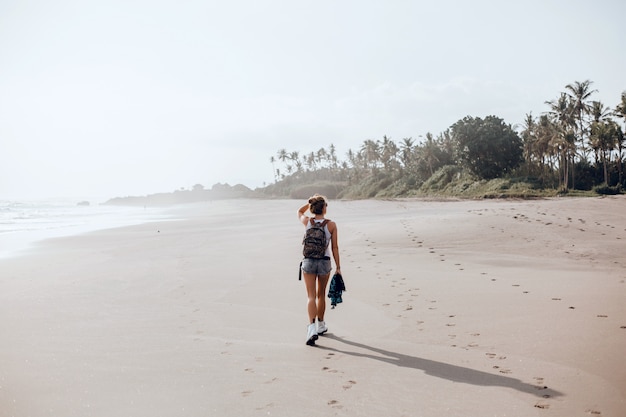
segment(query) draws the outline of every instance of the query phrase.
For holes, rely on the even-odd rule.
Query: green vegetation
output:
[[[624,133],[618,119],[626,125],[626,92],[622,93],[620,103],[612,109],[597,101],[592,101],[591,80],[567,85],[557,100],[545,102],[550,109],[537,118],[527,113],[523,126],[515,129],[496,116],[478,117],[465,117],[437,136],[427,133],[424,140],[418,143],[411,138],[404,138],[399,144],[385,136],[380,140],[366,139],[357,151],[349,150],[344,160],[338,159],[334,145],[305,154],[282,149],[270,159],[275,173],[274,183],[256,191],[264,196],[305,198],[316,192],[335,198],[451,197],[472,198],[496,198],[507,197],[526,198],[562,195],[620,194],[626,184],[624,177]]]

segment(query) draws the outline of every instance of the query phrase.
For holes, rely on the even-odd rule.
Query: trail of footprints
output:
[[[340,384],[343,391],[351,390],[357,383],[357,381],[353,379],[344,379],[344,372],[333,368],[330,366],[323,366],[320,371],[330,374],[337,375],[341,380]],[[336,409],[342,409],[343,406],[338,398],[332,398],[327,401],[327,405]],[[253,396],[254,391],[250,389],[247,389],[240,392],[241,396],[245,398]],[[269,403],[256,408],[256,410],[262,410],[271,409],[277,405],[273,403]],[[251,367],[247,367],[242,370],[246,374],[252,375],[256,374],[255,369]],[[262,382],[262,384],[271,384],[280,380],[279,378],[273,377]],[[328,352],[324,359],[331,360],[337,355],[333,352]],[[259,362],[263,361],[263,357],[256,357],[254,361]],[[229,351],[223,351],[222,354],[229,354]],[[233,345],[229,341],[226,345],[227,346]]]
[[[398,303],[402,305],[402,311],[396,316],[400,318],[410,318],[410,314],[414,309],[413,303],[419,295],[420,288],[415,287],[401,290],[398,296]],[[507,357],[493,352],[485,352],[487,359],[497,361],[491,368],[503,375],[513,374],[513,370],[505,365]],[[418,249],[426,247],[425,243],[413,230],[409,221],[403,220],[402,224],[412,245]],[[481,333],[474,332],[469,334],[471,338],[469,342],[463,346],[454,343],[450,347],[459,347],[467,350],[481,347],[475,340]],[[534,385],[539,391],[548,389],[543,377],[534,377]],[[535,404],[536,408],[547,409],[551,406],[546,400],[551,396],[547,394],[541,397],[545,398]],[[406,276],[399,279],[392,279],[390,286],[393,288],[407,285]],[[427,247],[428,253],[438,257],[440,262],[446,261],[445,254],[439,254],[435,247]],[[437,310],[436,300],[424,300],[427,310]],[[450,314],[446,323],[446,327],[451,329],[456,327],[454,314]],[[515,283],[510,286],[515,289],[521,289],[521,294],[528,295],[530,291],[523,289],[520,284]],[[526,215],[514,215],[514,219],[522,221],[532,221]],[[416,321],[418,331],[423,331],[425,322],[421,320]],[[454,263],[454,267],[460,271],[466,270],[460,263]],[[587,410],[590,414],[600,416],[600,412],[592,410]],[[449,339],[457,340],[457,334],[449,334]],[[580,225],[584,225],[586,221],[582,219],[576,219]],[[552,297],[551,301],[562,301],[561,297]],[[597,318],[606,318],[609,316],[598,313]],[[393,276],[393,269],[390,269],[386,276]],[[489,278],[491,282],[497,283],[497,278]],[[384,303],[383,307],[391,307],[391,303]],[[568,223],[574,222],[573,218],[567,218]],[[547,216],[547,213],[539,212],[540,216]],[[552,225],[551,221],[546,221],[544,225]],[[375,242],[369,241],[368,247],[372,246]],[[574,310],[576,306],[569,306],[568,309]],[[483,276],[489,275],[485,272],[479,273]],[[621,326],[621,329],[626,329],[626,326]],[[479,211],[477,215],[483,215]],[[378,273],[379,279],[381,279],[380,273]],[[580,231],[584,231],[581,226]],[[534,221],[542,221],[538,219]]]
[[[341,387],[343,391],[347,391],[354,387],[358,382],[352,379],[348,380],[343,382]],[[338,399],[331,399],[326,403],[333,408],[340,409],[344,408]],[[332,368],[328,366],[322,367],[322,371],[333,374],[339,374],[343,379],[343,372]],[[325,359],[329,360],[333,359],[334,353],[329,352],[325,358]]]
[[[416,315],[420,314],[414,303],[420,295],[420,288],[410,286],[406,277],[393,279],[395,274],[393,266],[386,271],[377,271],[376,275],[379,280],[387,280],[392,288],[398,288],[398,298],[397,303],[400,307],[396,317],[402,319],[411,319]],[[409,247],[413,247],[418,250],[426,250],[442,263],[447,261],[446,255],[438,252],[435,247],[427,245],[413,229],[409,220],[402,220],[401,223],[409,240]],[[581,233],[585,231],[586,220],[580,218],[575,220],[568,217],[565,224],[556,224],[557,221],[546,218],[548,214],[540,211],[536,214],[540,217],[533,220],[522,214],[512,215],[515,221],[542,222],[546,227],[555,224],[560,227],[568,227],[568,225],[577,225]],[[491,368],[503,375],[513,374],[513,370],[506,366],[506,356],[491,352],[485,353],[487,359],[497,361]],[[481,334],[477,332],[472,332],[467,343],[455,343],[458,339],[456,333],[447,335],[453,342],[450,346],[467,350],[481,347],[477,340]],[[366,236],[364,238],[367,248],[366,253],[374,259],[376,256],[376,250],[375,241]],[[429,311],[437,310],[437,300],[427,300],[422,301],[422,305]],[[539,391],[549,388],[545,385],[543,377],[534,377],[534,384]],[[450,314],[446,323],[446,329],[456,329],[455,314]],[[537,402],[536,407],[542,409],[547,409],[551,406],[545,400],[551,396],[543,395],[544,400]],[[517,290],[523,295],[527,295],[531,292],[514,282],[510,288]],[[331,400],[327,403],[334,408],[343,408],[338,400]],[[415,320],[417,330],[423,332],[425,321]],[[465,271],[463,265],[457,262],[449,265],[459,271]],[[344,390],[350,389],[357,382],[351,380],[342,386]],[[333,373],[339,372],[328,367],[324,367],[323,371]],[[392,303],[386,302],[381,305],[387,308],[393,308]],[[561,302],[562,297],[552,297],[550,301]],[[601,416],[600,412],[588,410],[591,415]],[[597,314],[596,318],[608,318],[606,314]],[[475,210],[475,214],[482,215],[485,210]],[[490,282],[498,283],[498,279],[489,277]],[[568,310],[576,310],[575,306],[568,305]],[[377,259],[376,266],[382,264],[383,260]],[[488,276],[487,272],[478,272],[482,276]],[[357,265],[355,269],[362,271],[361,265]],[[626,330],[626,325],[619,327]],[[595,226],[603,226],[597,222]],[[605,227],[612,228],[611,224]],[[500,232],[505,233],[504,229]]]
[[[535,219],[517,212],[511,216],[516,221],[531,223],[542,224],[543,226],[565,228],[575,227],[581,232],[593,232],[598,233],[602,236],[608,236],[607,232],[611,232],[616,240],[622,240],[622,234],[615,235],[616,226],[609,224],[603,223],[596,221],[589,223],[585,219],[579,218],[575,219],[569,216],[561,218],[555,213],[548,213],[542,210],[537,210]],[[536,237],[525,238],[528,243],[535,242]],[[579,252],[579,256],[586,258],[591,255]],[[563,250],[565,254],[571,255],[573,250]],[[591,257],[589,261],[602,262]],[[622,264],[614,259],[613,263],[620,265]],[[515,207],[511,207],[509,211],[516,211]],[[509,216],[508,212],[503,214]],[[546,234],[541,235],[545,238]],[[477,209],[472,212],[478,212]],[[475,213],[480,215],[483,213]],[[574,243],[571,247],[575,247]]]
[[[408,220],[402,220],[401,222],[406,232],[409,239],[414,243],[416,248],[424,248],[424,240],[418,237]],[[438,254],[435,247],[428,247],[428,252],[439,257],[440,262],[446,261],[445,254]],[[529,222],[533,221],[526,216],[518,213],[513,216],[514,219],[524,220]],[[520,284],[514,283],[512,287],[517,289],[521,289],[521,294],[529,294],[530,291],[523,289]],[[495,212],[492,210],[484,209],[482,210],[470,210],[470,212],[474,212],[479,215],[483,215],[483,212]],[[454,265],[460,272],[466,269],[459,263],[454,263]],[[613,229],[616,228],[609,224],[603,225],[598,222],[594,222],[598,226],[603,226]],[[540,216],[548,216],[547,212],[539,211],[536,213]],[[578,218],[576,221],[581,224],[587,224],[584,219]],[[562,301],[561,297],[552,297],[551,301]],[[596,318],[609,318],[604,314],[597,314]],[[567,217],[566,221],[570,223],[575,222],[571,217]],[[413,310],[413,307],[410,303],[405,310]],[[569,305],[568,310],[575,310],[577,307]],[[429,306],[428,310],[435,310],[436,306]],[[496,282],[497,278],[491,278],[491,282]],[[480,275],[487,275],[487,272],[480,272]],[[552,222],[545,222],[546,226],[552,224]],[[622,325],[619,329],[626,329],[626,326]],[[626,283],[623,279],[620,283]],[[541,221],[541,219],[537,219],[534,221]],[[556,216],[556,214],[551,214],[551,216]],[[514,207],[509,210],[515,210]],[[431,301],[432,304],[437,301]],[[397,317],[403,317],[401,314]],[[406,281],[406,278],[401,279]],[[413,288],[408,291],[413,291]]]

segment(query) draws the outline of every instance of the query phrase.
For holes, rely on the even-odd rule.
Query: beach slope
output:
[[[302,227],[295,216],[300,201],[229,200],[192,205],[176,214],[181,220],[156,222],[45,241],[29,252],[0,262],[0,416],[328,416],[585,416],[620,417],[626,414],[626,254],[626,198],[617,197],[523,201],[330,201],[327,217],[337,221],[346,290],[343,303],[325,314],[330,331],[313,348],[305,345],[307,319],[305,290],[298,276]]]

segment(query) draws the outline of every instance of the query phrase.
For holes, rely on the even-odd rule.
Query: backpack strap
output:
[[[324,219],[324,220],[320,225],[322,228],[327,225],[328,222],[330,222],[330,219]],[[310,218],[310,222],[311,226],[314,226],[316,223],[314,218]]]

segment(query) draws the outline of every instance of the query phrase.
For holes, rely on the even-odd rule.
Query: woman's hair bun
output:
[[[325,206],[326,206],[326,200],[324,196],[319,195],[315,194],[317,195],[312,196],[308,201],[310,205],[310,211],[314,214],[322,214]]]

